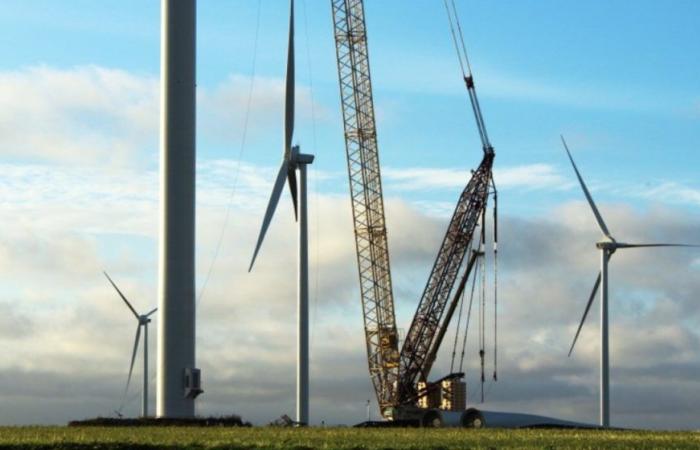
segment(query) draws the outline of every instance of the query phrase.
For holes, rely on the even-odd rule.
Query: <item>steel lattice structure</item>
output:
[[[417,397],[417,381],[427,379],[429,370],[431,349],[434,353],[435,336],[439,329],[447,327],[449,323],[441,323],[442,317],[466,253],[471,245],[475,230],[486,208],[490,190],[494,152],[491,150],[486,152],[479,168],[475,171],[460,197],[432,270],[427,284],[403,345],[400,358],[400,376],[398,392],[398,400],[401,405],[410,402]]]
[[[396,405],[396,387],[398,383],[399,359],[397,334],[385,219],[369,61],[363,2],[359,0],[332,0],[336,47],[352,206],[369,369],[382,414],[387,416],[389,408]]]
[[[467,251],[470,247],[475,231],[480,219],[485,220],[485,213],[492,183],[492,169],[495,153],[488,136],[475,88],[474,81],[456,11],[452,2],[452,11],[447,7],[451,30],[482,145],[484,156],[479,168],[475,171],[461,195],[450,223],[401,351],[400,358],[400,376],[398,390],[398,404],[409,404],[417,395],[417,381],[426,381],[441,339],[440,334],[444,332],[449,324],[451,313],[443,320],[443,314],[450,299],[450,295]],[[471,265],[464,276],[468,278]]]
[[[335,32],[335,38],[348,167],[369,369],[382,415],[387,418],[411,418],[417,405],[419,381],[425,381],[450,320],[456,299],[448,306],[453,288],[466,254],[471,246],[475,231],[485,212],[492,182],[492,168],[495,154],[487,135],[471,74],[463,72],[484,150],[483,160],[461,194],[405,341],[399,354],[383,201],[363,0],[331,0]],[[478,254],[472,256],[463,276],[463,281],[468,278]],[[463,57],[466,62],[466,51],[462,42]]]

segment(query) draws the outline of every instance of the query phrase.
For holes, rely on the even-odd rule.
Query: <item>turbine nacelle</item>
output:
[[[140,315],[138,319],[139,325],[146,325],[152,321],[148,315]]]
[[[299,150],[299,146],[295,147],[297,149],[297,153],[295,157],[295,163],[297,166],[303,164],[311,164],[314,160],[314,155],[310,154],[303,154],[298,152]]]
[[[619,247],[619,244],[612,238],[607,238],[596,243],[596,247],[601,250],[606,250],[610,252],[610,253],[614,253]]]
[[[301,153],[299,144],[291,147],[291,149],[285,156],[285,160],[289,168],[294,170],[298,169],[299,165],[304,164],[311,164],[314,159],[314,155]]]

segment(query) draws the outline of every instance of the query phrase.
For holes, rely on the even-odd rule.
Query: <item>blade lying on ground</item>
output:
[[[289,165],[289,162],[285,159],[280,167],[266,211],[252,259],[248,270],[251,271],[255,262],[257,256],[278,203],[283,189]]]
[[[696,248],[700,248],[700,245],[686,244],[670,244],[666,243],[646,244],[637,244],[619,243],[615,245],[618,248],[634,248],[657,247],[679,247]]]
[[[109,281],[132,312],[137,319],[139,319],[139,315],[130,303],[116,285],[109,276],[106,271],[103,271],[104,274]]]
[[[606,237],[613,239],[606,225],[603,220],[601,215],[595,204],[591,195],[587,187],[580,174],[566,143],[563,136],[561,136],[561,139],[575,172],[578,179],[586,197],[590,206],[591,206],[597,222],[601,230]]]
[[[572,353],[580,333],[583,325],[586,319],[592,304],[594,300],[601,281],[601,273],[599,272],[595,282],[583,315],[577,330],[568,354],[570,357]]]

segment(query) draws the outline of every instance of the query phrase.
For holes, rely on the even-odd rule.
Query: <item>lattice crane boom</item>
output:
[[[477,95],[465,45],[454,2],[451,0],[451,11],[447,0],[444,1],[447,11],[453,38],[481,141],[484,154],[482,162],[461,194],[414,317],[401,350],[400,359],[398,398],[399,404],[406,404],[415,400],[418,391],[417,386],[418,381],[426,381],[445,332],[452,316],[454,301],[448,310],[448,314],[443,318],[452,290],[465,256],[472,243],[477,226],[485,221],[487,204],[491,186],[495,186],[492,177],[492,170],[495,153],[488,136]],[[471,257],[462,279],[468,278],[475,258]]]
[[[375,389],[382,414],[387,414],[389,408],[395,405],[399,362],[398,343],[385,219],[368,51],[363,1],[359,0],[332,0],[335,39],[351,197],[367,351],[370,375]]]
[[[335,40],[354,226],[369,369],[382,415],[388,418],[402,418],[401,407],[409,414],[419,395],[417,382],[426,380],[453,313],[455,299],[448,305],[452,291],[479,222],[483,221],[492,184],[492,168],[495,155],[487,134],[470,71],[465,72],[462,57],[463,73],[484,151],[483,160],[463,190],[441,246],[402,349],[399,354],[389,259],[376,131],[363,0],[331,0],[335,33]],[[478,256],[472,255],[463,275],[461,289]],[[459,48],[456,32],[452,26],[458,53],[462,52],[468,68],[464,44]]]
[[[494,153],[491,151],[486,153],[479,167],[474,173],[461,195],[451,220],[434,264],[431,273],[403,345],[400,358],[399,403],[403,403],[415,398],[417,390],[417,382],[426,380],[433,361],[435,339],[449,324],[442,320],[444,312],[467,251],[471,246],[475,231],[485,211],[490,190]]]

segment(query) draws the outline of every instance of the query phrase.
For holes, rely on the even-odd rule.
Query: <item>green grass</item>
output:
[[[522,448],[555,449],[579,448],[600,449],[691,449],[700,448],[700,432],[603,431],[541,430],[397,429],[313,428],[305,429],[249,428],[109,428],[25,427],[0,427],[0,448],[42,449],[46,448],[123,449],[167,448],[172,449],[196,448],[207,449],[280,449],[284,448],[309,449],[503,449]]]

